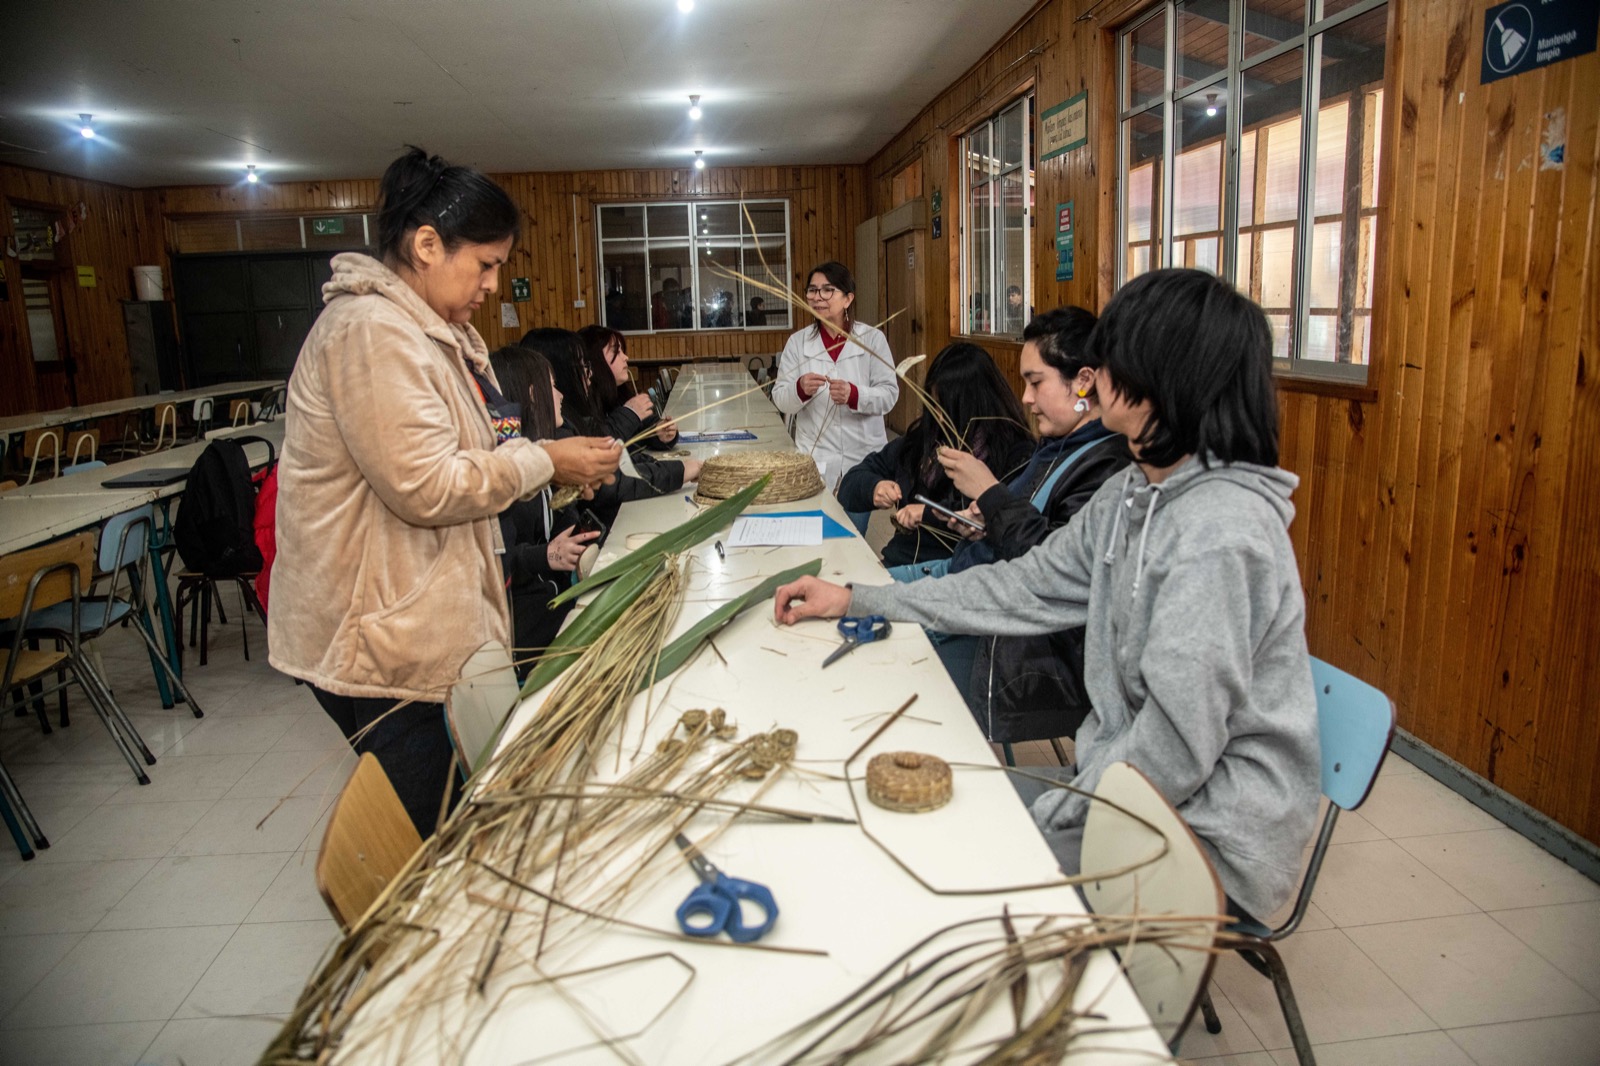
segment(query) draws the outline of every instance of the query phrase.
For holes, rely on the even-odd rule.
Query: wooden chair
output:
[[[161,449],[170,429],[170,437],[167,441],[166,447],[176,446],[177,440],[177,407],[175,403],[169,401],[159,404],[155,409],[155,416],[157,427],[157,432],[154,446],[149,450],[153,452]]]
[[[149,765],[157,761],[84,654],[80,638],[81,594],[92,574],[95,555],[95,533],[87,532],[47,545],[0,557],[0,617],[5,619],[6,648],[0,648],[0,700],[58,674],[64,679],[34,688],[33,697],[41,697],[75,683],[83,690],[141,785],[150,780],[133,752],[136,747]],[[71,603],[63,649],[41,650],[25,647],[26,635],[33,614],[63,603]],[[0,765],[0,796],[38,847],[48,847],[47,839],[9,776]]]
[[[1341,810],[1354,810],[1363,804],[1369,793],[1392,741],[1395,719],[1394,704],[1382,691],[1314,657],[1310,660],[1316,693],[1320,751],[1321,791],[1329,801],[1315,845],[1290,916],[1275,929],[1253,920],[1242,920],[1225,930],[1218,942],[1236,951],[1254,969],[1272,981],[1300,1066],[1315,1066],[1315,1056],[1301,1016],[1286,967],[1275,944],[1291,935],[1303,920]],[[1216,1035],[1222,1026],[1207,995],[1202,1001],[1207,1031]]]
[[[23,455],[31,457],[28,475],[23,484],[30,484],[35,477],[40,459],[48,448],[53,460],[53,475],[59,475],[61,463],[62,443],[61,431],[55,428],[28,430],[24,436]]]
[[[243,425],[250,425],[252,421],[252,402],[247,399],[235,399],[230,402],[229,409],[229,418],[231,427],[237,427]]]
[[[487,758],[490,745],[499,733],[501,726],[516,704],[519,694],[519,687],[511,654],[499,641],[489,641],[482,645],[464,664],[460,680],[449,689],[445,703],[447,728],[465,777],[470,777]]]
[[[99,429],[71,431],[68,433],[66,449],[70,454],[70,464],[79,465],[82,455],[87,444],[87,461],[96,461],[100,438],[100,433]]]
[[[318,890],[333,915],[347,932],[360,919],[423,843],[376,756],[366,752],[335,802],[317,858],[315,875]]]
[[[14,480],[7,479],[9,480],[0,481],[0,492],[8,491],[19,487],[18,483]]]
[[[1147,825],[1105,803],[1091,803],[1085,827],[1080,864],[1084,873],[1121,868],[1150,854],[1159,839],[1149,826],[1156,827],[1168,848],[1156,861],[1124,876],[1085,883],[1082,887],[1091,909],[1098,914],[1195,917],[1194,936],[1158,944],[1135,944],[1120,951],[1123,968],[1158,1033],[1174,1048],[1185,1029],[1209,980],[1215,957],[1211,950],[1218,925],[1226,920],[1226,898],[1211,863],[1188,825],[1141,772],[1123,761],[1106,768],[1095,794],[1140,817]],[[1202,920],[1214,915],[1212,924]]]

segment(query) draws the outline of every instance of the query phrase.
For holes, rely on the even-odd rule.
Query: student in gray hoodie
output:
[[[1126,760],[1144,772],[1181,813],[1206,848],[1236,909],[1264,921],[1288,899],[1297,883],[1300,852],[1311,836],[1320,794],[1318,726],[1304,630],[1304,598],[1287,530],[1297,477],[1277,468],[1277,426],[1269,326],[1259,307],[1212,274],[1173,268],[1149,273],[1126,284],[1110,302],[1088,341],[1100,364],[1095,385],[1107,428],[1127,435],[1137,463],[1105,484],[1071,522],[1022,557],[933,580],[849,590],[809,577],[777,590],[774,611],[779,622],[875,613],[955,633],[1027,636],[1086,624],[1085,681],[1093,708],[1076,735],[1075,789],[1092,792],[1109,763]],[[1089,801],[1081,792],[1050,788],[1031,803],[1032,813],[1065,866],[1074,869]]]

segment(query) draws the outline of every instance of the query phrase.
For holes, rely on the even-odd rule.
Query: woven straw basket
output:
[[[823,491],[824,484],[814,461],[810,456],[795,451],[743,451],[710,457],[704,462],[696,492],[697,501],[702,502],[726,499],[770,472],[772,480],[753,502],[758,504],[789,502],[808,498]]]

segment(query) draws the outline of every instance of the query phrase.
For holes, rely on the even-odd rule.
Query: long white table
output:
[[[47,411],[0,417],[0,435],[105,418],[136,411],[152,409],[169,402],[181,405],[205,398],[222,398],[262,391],[285,383],[284,379],[261,380],[219,383],[208,387],[131,397]]]
[[[410,973],[370,1000],[345,1043],[373,1040],[335,1062],[506,1064],[539,1060],[587,1063],[631,1061],[593,1043],[597,1033],[628,1034],[660,1009],[665,1012],[641,1033],[619,1041],[642,1063],[721,1063],[748,1052],[851,991],[931,931],[965,919],[994,918],[983,931],[996,936],[1002,904],[1019,913],[1084,914],[1079,896],[1066,885],[985,895],[936,894],[923,888],[851,825],[793,824],[741,818],[707,846],[708,858],[728,874],[768,885],[782,915],[762,944],[826,951],[822,958],[667,941],[595,922],[540,960],[543,973],[558,974],[669,950],[693,968],[693,978],[673,1002],[683,973],[669,963],[615,970],[563,998],[545,987],[516,989],[535,977],[524,945],[479,998],[422,1008],[404,1043],[379,1032],[415,986]],[[778,628],[765,602],[734,621],[672,679],[636,699],[621,735],[596,761],[606,779],[626,773],[637,752],[651,753],[686,709],[724,708],[743,736],[781,726],[798,731],[797,765],[832,775],[886,717],[913,695],[917,702],[852,765],[857,776],[876,751],[908,750],[939,755],[956,767],[954,799],[937,812],[897,815],[872,806],[857,783],[862,820],[924,879],[945,893],[1058,880],[1056,863],[920,628],[907,624],[822,671],[822,660],[840,641],[831,622]],[[672,636],[770,575],[820,557],[823,577],[871,584],[890,580],[865,541],[853,535],[810,547],[723,549],[706,542],[686,554],[686,586]],[[1092,960],[1074,1000],[1102,1017],[1072,1047],[1071,1063],[1098,1066],[1165,1060],[1167,1050],[1109,954]],[[676,853],[657,860],[660,877],[622,907],[620,918],[655,928],[674,928],[674,911],[696,880]],[[600,559],[602,564],[626,554],[629,539],[668,530],[692,515],[696,506],[677,494],[624,505]],[[765,804],[852,817],[850,799],[843,782],[790,772],[761,795]],[[846,515],[830,494],[752,509],[752,513],[820,509],[844,524]],[[982,1017],[975,1039],[1011,1033],[1010,1004],[997,1004]],[[671,403],[682,412],[718,383],[694,381],[687,369]],[[507,733],[513,737],[538,715],[548,689],[520,703]],[[701,425],[734,428],[749,420],[732,403],[705,413]],[[700,815],[685,830],[692,840],[710,834],[722,820]],[[747,447],[781,445],[767,425]],[[449,1047],[478,1033],[464,1059]],[[737,445],[691,446],[701,456]],[[752,785],[727,793],[734,800],[752,795]],[[569,1004],[581,1000],[587,1023]]]

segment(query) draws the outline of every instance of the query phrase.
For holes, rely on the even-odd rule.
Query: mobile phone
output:
[[[594,513],[590,508],[585,507],[580,510],[575,528],[577,533],[600,533],[603,537],[607,527]]]
[[[923,495],[914,496],[915,501],[921,503],[941,516],[959,523],[977,531],[982,531],[986,528],[983,523],[978,522],[964,515],[935,502]]]

